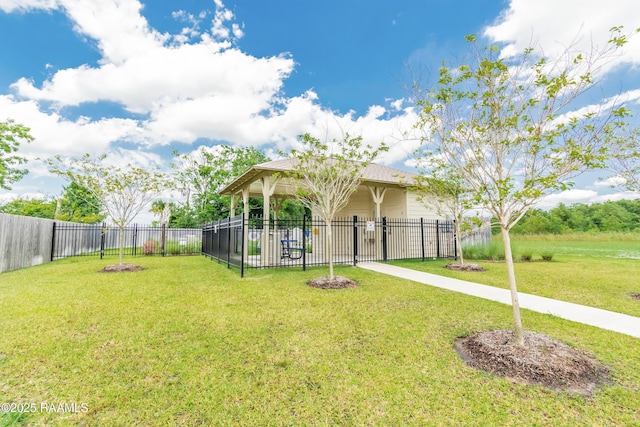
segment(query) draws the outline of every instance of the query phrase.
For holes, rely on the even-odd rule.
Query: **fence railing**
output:
[[[226,263],[228,267],[233,266],[241,269],[241,275],[244,275],[243,250],[243,215],[213,222],[204,226],[202,230],[202,253],[221,262]]]
[[[53,227],[53,234],[51,246],[51,260],[74,256],[97,256],[101,258],[107,256],[118,255],[120,232],[119,227],[102,224],[90,224],[66,223],[54,222]],[[202,233],[200,229],[169,228],[165,226],[156,227],[136,225],[132,225],[124,228],[123,233],[123,252],[124,256],[149,255],[159,255],[163,256],[200,254],[202,250]]]
[[[245,220],[242,216],[232,218],[213,222],[203,227],[203,254],[231,266],[240,267],[242,276],[246,268],[303,267],[328,264],[331,258],[335,264],[356,264],[360,262],[370,262],[403,259],[456,258],[456,248],[453,223],[448,221],[421,219],[364,218],[360,217],[341,218],[333,221],[330,227],[320,218],[296,220],[264,220],[257,216]]]

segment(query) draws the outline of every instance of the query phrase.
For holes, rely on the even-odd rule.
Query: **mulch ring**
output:
[[[354,288],[360,285],[358,282],[342,276],[335,276],[331,279],[327,276],[317,278],[313,279],[307,282],[309,286],[322,289],[337,289]]]
[[[640,293],[630,293],[627,295],[634,299],[639,300],[640,300]]]
[[[487,270],[483,267],[477,264],[466,264],[450,263],[445,266],[446,269],[457,271],[480,272],[485,271]]]
[[[598,386],[611,383],[610,369],[585,351],[573,348],[544,334],[524,331],[524,347],[513,344],[516,335],[511,330],[491,330],[477,333],[467,337],[457,338],[456,349],[462,358],[472,367],[483,370],[516,382],[543,386],[553,390],[574,392],[586,395],[593,393]]]
[[[133,264],[116,264],[114,265],[109,265],[105,267],[98,272],[108,273],[123,272],[132,272],[144,270],[141,266]]]

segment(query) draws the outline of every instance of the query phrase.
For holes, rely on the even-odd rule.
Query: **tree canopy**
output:
[[[541,197],[550,192],[569,188],[574,177],[587,170],[603,166],[607,157],[607,143],[628,112],[623,106],[612,107],[605,102],[576,110],[576,99],[594,85],[594,78],[603,66],[609,63],[618,48],[626,43],[626,36],[621,33],[621,28],[613,28],[610,41],[602,49],[594,46],[590,52],[577,52],[569,45],[564,54],[555,59],[549,58],[534,48],[529,48],[520,54],[512,56],[502,55],[498,46],[479,47],[475,36],[467,36],[470,47],[469,61],[451,67],[442,63],[435,86],[425,89],[415,85],[417,104],[421,110],[418,126],[425,134],[422,156],[454,168],[471,192],[471,198],[476,206],[485,209],[494,217],[501,229],[508,272],[517,342],[523,344],[522,328],[509,231]]]
[[[76,195],[85,195],[84,201],[89,204],[94,203],[94,208],[101,208],[115,225],[119,227],[119,262],[123,264],[123,240],[124,228],[132,222],[138,214],[156,198],[162,190],[172,187],[166,175],[155,169],[150,170],[129,164],[123,167],[105,164],[106,154],[93,159],[88,153],[80,158],[64,160],[59,155],[48,161],[51,172],[86,190],[85,194],[77,191]]]
[[[352,137],[347,133],[341,141],[335,139],[324,143],[307,133],[299,137],[303,149],[291,151],[291,156],[297,159],[297,163],[286,174],[296,188],[295,197],[302,205],[323,219],[326,225],[326,247],[329,264],[329,279],[334,280],[332,235],[331,224],[336,214],[348,204],[350,196],[356,191],[363,179],[364,169],[383,152],[389,148],[382,144],[377,148],[368,145],[364,145],[361,136]]]
[[[15,154],[19,148],[21,143],[27,143],[33,141],[34,138],[30,135],[30,129],[20,124],[16,124],[14,120],[9,119],[4,121],[0,121],[0,189],[11,190],[11,185],[19,180],[28,173],[28,170],[19,168],[18,166],[26,163],[26,158]]]
[[[180,154],[173,152],[175,157],[172,166],[176,183],[178,188],[186,199],[185,203],[172,209],[172,215],[171,224],[179,224],[183,226],[198,226],[210,221],[228,217],[229,213],[230,200],[229,196],[222,196],[218,193],[224,186],[256,164],[265,162],[270,159],[262,152],[252,147],[239,148],[223,145],[211,147],[200,147],[196,152],[188,154]]]

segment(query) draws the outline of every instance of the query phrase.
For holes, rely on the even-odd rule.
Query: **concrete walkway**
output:
[[[640,338],[640,318],[600,309],[518,292],[521,308],[552,315],[565,319]],[[510,290],[494,287],[409,269],[380,263],[359,263],[357,267],[441,288],[511,305]]]

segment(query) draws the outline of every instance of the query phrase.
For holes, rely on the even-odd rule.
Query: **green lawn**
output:
[[[70,426],[270,425],[274,426],[397,425],[507,426],[512,425],[637,425],[640,419],[640,344],[637,339],[535,313],[525,313],[525,326],[590,351],[612,368],[615,382],[588,398],[514,383],[467,367],[453,349],[454,338],[477,331],[511,327],[511,307],[349,267],[337,267],[337,272],[362,282],[360,288],[329,291],[307,287],[304,281],[326,273],[326,269],[249,271],[247,278],[203,257],[140,257],[133,260],[147,269],[136,273],[110,274],[96,273],[106,262],[82,257],[0,274],[0,402],[86,404],[87,413],[35,413],[27,416],[21,425]]]
[[[577,236],[573,236],[574,240],[565,236],[516,236],[512,243],[516,260],[515,268],[518,290],[522,292],[605,309],[640,317],[640,302],[628,294],[640,294],[640,260],[628,256],[636,251],[640,252],[640,241],[634,241],[632,236],[620,235],[617,241],[599,240],[602,236],[581,235],[581,241]],[[455,272],[443,268],[449,261],[443,260],[423,262],[412,261],[394,261],[393,264],[404,267],[509,289],[505,262],[467,261],[483,265],[488,271],[479,273]],[[520,255],[527,253],[533,255],[533,262],[520,262]],[[553,254],[552,262],[542,261],[541,254],[547,252]]]

